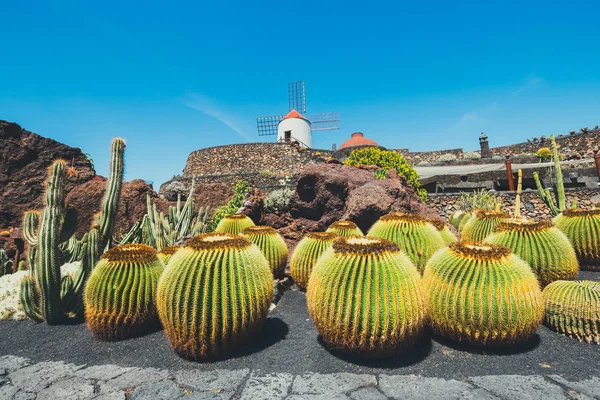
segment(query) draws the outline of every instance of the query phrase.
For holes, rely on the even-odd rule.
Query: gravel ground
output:
[[[53,326],[25,321],[0,321],[0,355],[11,355],[25,357],[34,361],[58,360],[78,364],[96,365],[111,364],[126,367],[152,367],[164,369],[199,369],[204,370],[225,369],[234,370],[248,368],[266,373],[285,373],[300,375],[309,371],[320,373],[349,372],[353,373],[417,375],[455,379],[487,375],[560,375],[567,379],[579,380],[597,375],[600,362],[600,346],[584,343],[562,336],[542,327],[531,341],[508,352],[484,353],[458,348],[437,338],[426,335],[413,351],[388,361],[369,363],[359,360],[348,359],[331,353],[319,342],[317,333],[308,315],[304,293],[292,290],[285,293],[277,308],[273,310],[258,341],[244,348],[236,358],[220,361],[200,363],[182,359],[173,352],[163,332],[155,332],[139,338],[109,343],[95,341],[84,324]],[[600,272],[583,272],[579,278],[600,280]]]

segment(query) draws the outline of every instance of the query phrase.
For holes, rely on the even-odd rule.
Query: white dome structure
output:
[[[297,141],[303,147],[311,148],[312,146],[311,123],[303,116],[295,110],[292,110],[280,121],[277,128],[278,142],[290,142]]]

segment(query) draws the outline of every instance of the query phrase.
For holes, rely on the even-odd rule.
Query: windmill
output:
[[[281,115],[262,117],[257,117],[257,126],[259,136],[278,135],[277,142],[298,142],[303,146],[308,148],[312,147],[312,131],[336,130],[340,128],[340,120],[338,112],[325,112],[314,114],[306,114],[306,96],[305,81],[297,81],[288,83],[288,97],[289,113],[286,115]]]

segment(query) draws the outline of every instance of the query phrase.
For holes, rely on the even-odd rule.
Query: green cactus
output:
[[[380,358],[394,355],[414,343],[426,326],[426,298],[421,286],[421,278],[416,268],[410,260],[395,243],[379,238],[356,236],[338,238],[322,255],[314,268],[307,288],[307,303],[310,314],[324,342],[336,350],[368,358]]]
[[[241,235],[258,246],[267,260],[270,268],[275,278],[282,279],[285,275],[285,270],[288,258],[288,248],[286,243],[282,236],[273,228],[266,226],[252,226],[245,229],[241,233]]]
[[[462,233],[464,227],[473,216],[473,214],[471,213],[465,213],[464,217],[462,217],[458,225],[457,229],[459,233]]]
[[[566,209],[553,220],[556,226],[567,236],[574,248],[582,270],[590,270],[595,271],[600,270],[600,209],[585,210],[581,209]]]
[[[476,242],[480,242],[493,232],[496,226],[502,221],[511,217],[507,214],[502,212],[477,209],[473,211],[473,215],[464,226],[461,232],[461,238],[463,241]]]
[[[542,221],[538,222],[522,219],[510,219],[499,223],[496,227],[496,231],[485,239],[487,243],[505,246],[509,248],[517,255],[527,262],[538,278],[542,287],[554,281],[563,279],[570,280],[575,279],[579,272],[579,266],[575,252],[567,237],[550,221]]]
[[[600,282],[588,281],[556,281],[547,286],[543,292],[543,296],[545,304],[545,314],[544,323],[551,329],[562,334],[590,343],[600,344]]]
[[[436,333],[457,342],[475,346],[506,346],[522,342],[533,336],[541,324],[544,312],[542,295],[538,280],[527,263],[514,254],[509,248],[495,245],[476,245],[457,242],[435,254],[427,264],[423,278],[423,283],[428,295],[431,324]]]
[[[238,213],[225,216],[219,223],[215,229],[215,232],[220,233],[230,233],[236,235],[241,233],[245,229],[251,226],[255,226],[254,222],[247,216],[243,214]]]
[[[182,246],[169,246],[171,247],[167,247],[160,250],[157,255],[160,261],[166,266],[172,257],[181,247]]]
[[[267,261],[259,249],[248,240],[238,235],[223,233],[208,233],[190,239],[171,259],[169,265],[159,280],[157,302],[158,311],[166,335],[175,351],[181,356],[197,359],[229,356],[242,343],[248,340],[260,330],[267,316],[274,292],[272,277]]]
[[[146,245],[140,244],[130,244],[116,247],[104,253],[88,280],[85,290],[85,315],[88,327],[95,337],[101,340],[112,341],[134,337],[152,330],[160,326],[155,304],[158,280],[164,268],[162,262],[158,259],[156,250]]]
[[[340,236],[332,232],[308,232],[297,245],[290,259],[290,271],[295,283],[300,289],[305,290],[308,284],[311,273],[318,259],[324,251],[332,245],[333,241]]]
[[[451,232],[446,223],[442,219],[438,218],[428,218],[427,220],[436,228],[442,237],[446,246],[454,242],[458,241],[457,237]]]
[[[457,210],[453,212],[452,212],[449,217],[449,223],[455,227],[458,230],[461,222],[464,218],[470,215],[470,213],[461,210]]]
[[[548,188],[544,188],[539,176],[538,172],[534,172],[533,174],[537,189],[540,196],[544,202],[550,209],[552,214],[556,216],[566,208],[566,199],[564,189],[564,184],[562,172],[560,165],[560,155],[559,155],[555,140],[554,135],[550,136],[552,151],[552,155],[554,163],[555,182],[554,193],[555,191],[556,205],[554,202]]]
[[[368,233],[368,236],[379,237],[393,242],[399,245],[401,250],[407,254],[418,269],[422,273],[429,258],[438,250],[445,247],[445,242],[438,230],[424,217],[419,215],[393,212],[380,218],[371,228]]]
[[[12,273],[13,265],[13,260],[9,258],[6,254],[4,249],[0,249],[0,277]]]
[[[327,232],[332,232],[337,234],[342,237],[349,236],[364,236],[364,233],[360,229],[354,222],[345,220],[341,220],[331,224],[327,230]]]

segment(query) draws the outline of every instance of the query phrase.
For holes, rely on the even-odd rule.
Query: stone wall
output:
[[[522,215],[535,220],[548,219],[552,217],[550,210],[544,203],[536,190],[528,190],[522,192],[521,199],[522,204],[521,211]],[[428,198],[427,204],[438,211],[443,218],[447,219],[452,212],[460,208],[459,202],[460,194],[454,193],[452,194],[430,194]],[[568,207],[573,199],[577,202],[578,207],[590,209],[595,204],[600,202],[600,189],[580,188],[565,190]],[[501,197],[503,204],[510,213],[514,212],[514,207],[516,192],[500,192],[497,194]]]

